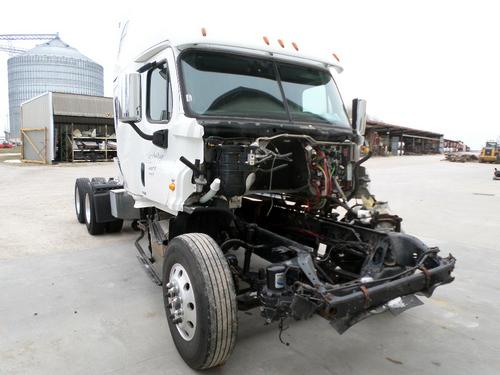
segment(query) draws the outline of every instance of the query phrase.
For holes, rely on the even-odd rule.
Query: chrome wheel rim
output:
[[[194,337],[197,326],[197,321],[196,304],[193,287],[189,275],[181,264],[175,263],[171,269],[169,279],[167,286],[168,304],[170,318],[175,325],[179,333],[184,340],[189,341]]]
[[[89,194],[87,193],[85,196],[85,212],[86,222],[90,224],[91,220],[91,211]]]
[[[75,189],[75,206],[77,214],[80,215],[80,209],[81,211],[80,203],[79,190],[77,186]]]

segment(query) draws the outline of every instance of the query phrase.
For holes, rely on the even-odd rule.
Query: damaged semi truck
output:
[[[79,178],[75,185],[75,205],[77,217],[92,235],[120,231],[124,220],[132,220],[140,235],[136,243],[140,258],[152,277],[162,288],[169,329],[179,353],[188,365],[198,370],[221,365],[227,361],[235,345],[238,327],[238,311],[259,307],[264,323],[281,322],[285,319],[306,319],[318,313],[340,333],[370,315],[387,311],[396,314],[420,303],[415,294],[430,297],[436,287],[453,281],[454,257],[440,257],[438,248],[428,246],[418,239],[401,231],[401,218],[391,213],[386,203],[377,201],[368,189],[369,181],[360,152],[365,126],[365,101],[354,99],[350,121],[334,79],[342,69],[335,54],[320,56],[303,54],[296,43],[275,42],[266,37],[246,45],[212,39],[204,28],[195,35],[172,38],[150,46],[119,67],[114,83],[115,124],[118,144],[117,178]]]

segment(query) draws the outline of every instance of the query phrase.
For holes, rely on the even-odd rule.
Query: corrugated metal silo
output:
[[[83,55],[74,48],[68,45],[58,38],[56,38],[48,42],[40,45],[20,55],[10,58],[8,62],[9,103],[10,123],[10,137],[15,138],[20,138],[20,107],[22,103],[34,97],[49,91],[99,96],[103,95],[103,67]]]

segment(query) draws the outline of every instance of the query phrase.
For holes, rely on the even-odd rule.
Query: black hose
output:
[[[133,121],[128,122],[128,123],[140,137],[146,140],[151,141],[153,140],[153,135],[150,135],[145,133],[141,131]]]
[[[157,275],[153,267],[151,260],[146,254],[140,244],[140,241],[144,238],[145,234],[145,230],[141,228],[140,230],[141,232],[140,236],[136,239],[135,244],[135,246],[139,253],[138,257],[145,267],[147,271],[151,276],[156,284],[158,285],[162,285],[162,281],[159,275]]]
[[[357,161],[355,164],[355,168],[356,168],[362,164],[369,159],[372,155],[372,151],[368,151],[370,152],[365,156]]]
[[[269,173],[274,172],[281,169],[285,168],[289,165],[287,164],[284,164],[277,166],[273,168],[267,169],[265,169],[259,168],[255,170],[256,172]]]

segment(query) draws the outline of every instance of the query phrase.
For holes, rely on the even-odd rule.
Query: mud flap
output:
[[[387,311],[391,312],[392,315],[396,316],[409,309],[423,304],[423,302],[413,294],[393,299],[378,307],[360,313],[355,315],[351,315],[349,314],[342,318],[332,320],[330,323],[335,330],[340,334],[342,334],[355,324],[373,315],[380,314]]]

